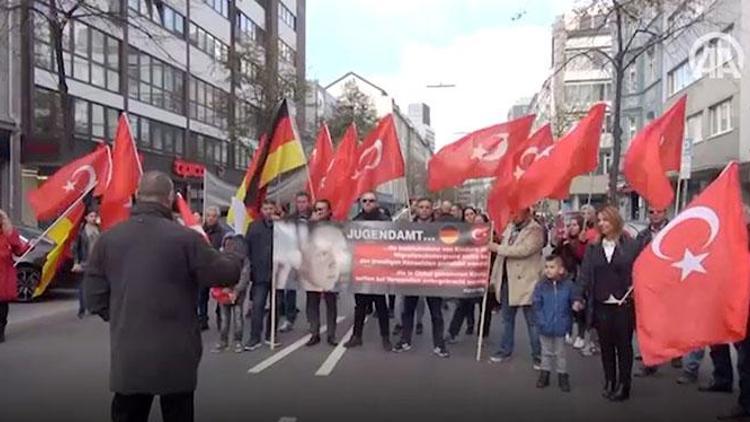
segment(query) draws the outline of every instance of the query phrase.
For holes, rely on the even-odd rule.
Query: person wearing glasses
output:
[[[659,209],[651,208],[648,214],[649,226],[637,234],[636,241],[641,251],[646,248],[656,234],[664,228],[670,222],[667,218],[667,211],[664,209]],[[658,370],[658,366],[644,366],[634,375],[637,377],[648,377],[656,374]],[[682,362],[680,358],[672,359],[672,366],[676,368],[682,368]],[[697,368],[695,374],[697,378]]]
[[[367,308],[374,303],[378,319],[380,332],[382,339],[382,346],[384,350],[391,351],[392,347],[390,340],[389,325],[389,313],[385,294],[355,294],[355,317],[353,330],[353,334],[350,340],[345,343],[345,348],[353,348],[363,345],[362,338],[364,323],[367,312]],[[386,214],[380,209],[375,192],[366,192],[361,196],[360,201],[362,209],[360,213],[352,220],[356,221],[390,221]]]
[[[313,346],[319,344],[321,340],[320,335],[320,306],[321,298],[325,300],[326,310],[327,332],[327,342],[330,346],[334,346],[338,345],[336,338],[337,300],[337,293],[332,291],[307,291],[306,311],[307,317],[310,327],[311,337],[305,346]],[[331,220],[332,215],[331,204],[328,200],[323,199],[315,202],[311,219],[314,222],[326,222]]]
[[[434,354],[439,357],[446,358],[451,357],[445,345],[444,332],[444,321],[442,311],[443,299],[440,297],[426,297],[427,305],[429,307],[432,323]],[[404,308],[402,319],[403,326],[400,340],[393,349],[394,352],[399,353],[405,352],[411,350],[412,332],[414,328],[414,319],[420,296],[405,296],[403,300]],[[414,219],[414,223],[431,223],[435,221],[432,214],[432,201],[426,197],[419,200],[417,207],[417,215]]]

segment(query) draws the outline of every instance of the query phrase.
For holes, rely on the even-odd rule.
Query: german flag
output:
[[[70,255],[70,250],[78,235],[82,220],[86,207],[83,202],[79,202],[58,219],[49,230],[47,235],[55,244],[52,250],[47,254],[45,262],[42,269],[41,280],[34,292],[33,297],[37,297],[43,293],[54,278],[65,257]]]
[[[245,204],[247,215],[244,229],[258,214],[269,184],[286,173],[306,165],[306,160],[300,139],[294,126],[293,118],[290,114],[286,98],[280,103],[267,138],[262,137],[258,148],[255,153],[244,178],[235,196],[239,200]],[[226,220],[230,225],[234,225],[236,211],[231,208]]]

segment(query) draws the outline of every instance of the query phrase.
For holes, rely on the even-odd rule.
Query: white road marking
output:
[[[283,416],[285,417],[281,417],[278,422],[297,422],[298,419],[295,417]]]
[[[329,376],[339,361],[343,356],[347,350],[344,345],[352,336],[354,327],[352,326],[346,334],[317,371],[314,376]]]
[[[295,342],[248,370],[248,374],[257,374],[265,370],[305,345],[310,338],[312,334],[307,334]],[[320,329],[320,333],[326,330],[327,326],[323,325]],[[343,321],[346,317],[337,317],[337,322]]]

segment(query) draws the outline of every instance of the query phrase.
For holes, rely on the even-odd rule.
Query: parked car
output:
[[[33,249],[20,260],[16,259],[17,265],[17,281],[18,301],[23,302],[28,302],[33,299],[33,295],[41,280],[42,269],[46,260],[47,255],[53,248],[56,244],[50,239],[44,236],[36,245]],[[25,226],[16,226],[22,240],[29,243],[38,238],[42,235],[43,231],[38,229]]]

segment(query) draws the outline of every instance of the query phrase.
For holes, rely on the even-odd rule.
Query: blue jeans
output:
[[[683,365],[683,371],[688,375],[697,377],[700,367],[702,361],[705,355],[705,349],[701,348],[693,351],[682,357]]]
[[[513,354],[515,329],[515,319],[517,311],[519,308],[523,311],[529,335],[532,358],[535,362],[541,361],[541,348],[538,331],[532,306],[510,306],[509,303],[508,283],[506,279],[501,286],[501,313],[502,335],[497,355],[504,357],[509,357]]]

